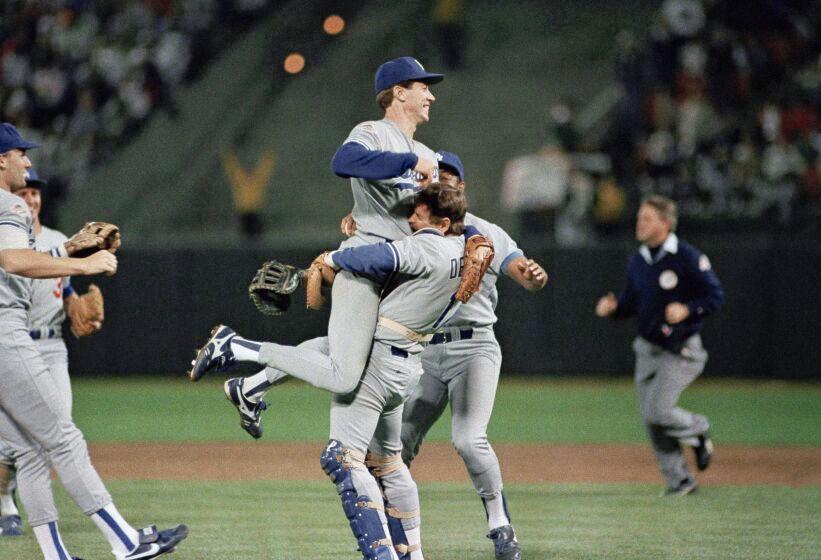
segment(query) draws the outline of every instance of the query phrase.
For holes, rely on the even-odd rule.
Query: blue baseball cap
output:
[[[460,180],[464,182],[465,178],[464,167],[459,157],[455,154],[451,152],[441,150],[435,153],[440,167],[445,166],[455,171]]]
[[[39,176],[35,170],[31,168],[29,168],[26,173],[26,187],[41,189],[47,186],[47,181],[39,177]]]
[[[382,64],[377,70],[375,76],[375,89],[376,93],[389,88],[399,83],[406,81],[418,81],[430,84],[438,83],[444,79],[444,75],[427,72],[423,66],[413,57],[406,56],[391,60]]]
[[[0,153],[4,153],[14,149],[26,150],[39,147],[39,144],[34,143],[24,140],[17,129],[11,123],[2,123],[0,126]]]

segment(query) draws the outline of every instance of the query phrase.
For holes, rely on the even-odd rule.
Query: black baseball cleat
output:
[[[224,325],[218,325],[212,329],[210,337],[203,347],[198,350],[195,358],[192,362],[192,367],[188,374],[190,379],[195,382],[202,378],[209,371],[215,369],[221,371],[226,369],[237,362],[231,347],[231,340],[236,336],[236,332],[232,329]]]
[[[18,515],[6,515],[4,516],[0,516],[0,537],[6,537],[23,536],[23,523],[21,517]]]
[[[708,432],[706,432],[699,436],[697,445],[693,447],[695,453],[697,468],[701,471],[706,470],[709,466],[713,457],[714,447],[712,440],[711,440]]]
[[[487,537],[493,541],[495,550],[495,556],[496,560],[521,560],[521,549],[514,532],[513,526],[509,524],[491,530]]]
[[[140,543],[133,551],[125,555],[122,560],[148,560],[174,551],[177,545],[188,536],[188,529],[186,525],[182,524],[174,528],[158,531],[155,525],[147,528],[140,530]]]
[[[239,412],[242,428],[255,439],[261,438],[263,433],[263,429],[261,425],[261,412],[267,409],[267,405],[264,400],[254,404],[243,395],[243,378],[230,378],[224,384],[224,391],[227,398],[236,408]]]
[[[690,495],[698,491],[698,485],[694,479],[690,478],[685,478],[676,486],[667,488],[663,491],[662,496],[667,497],[680,497]]]

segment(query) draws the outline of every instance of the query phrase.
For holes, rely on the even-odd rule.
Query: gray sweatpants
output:
[[[111,497],[90,461],[85,440],[71,418],[70,401],[59,388],[60,384],[42,358],[30,336],[24,320],[3,324],[0,330],[3,334],[0,338],[0,438],[11,447],[16,464],[19,495],[32,527],[58,520],[58,515],[51,489],[50,468],[54,468],[69,495],[88,516],[111,503]]]
[[[332,290],[332,305],[328,328],[328,340],[329,352],[324,352],[324,343],[316,339],[316,344],[303,344],[295,347],[268,343],[263,344],[260,353],[260,361],[267,367],[303,380],[318,388],[339,394],[350,393],[355,390],[368,361],[377,321],[380,289],[371,280],[343,271],[336,275]],[[281,374],[272,371],[268,376],[269,382],[281,381]]]
[[[409,464],[418,453],[424,437],[450,402],[452,413],[451,439],[454,447],[463,460],[475,488],[480,497],[490,499],[497,497],[503,490],[499,461],[488,440],[487,429],[493,409],[502,360],[501,351],[491,326],[474,329],[472,339],[458,340],[460,328],[445,329],[456,339],[450,342],[428,346],[422,354],[423,376],[405,406],[402,429],[403,459]]]
[[[345,447],[364,455],[369,452],[386,457],[399,454],[402,448],[401,435],[403,404],[417,383],[422,373],[419,355],[403,357],[393,355],[390,346],[374,341],[369,363],[355,393],[333,396],[330,412],[330,439],[338,440]],[[401,464],[399,469],[380,478],[386,499],[400,511],[409,512],[420,510],[417,487],[405,465]],[[358,466],[350,469],[357,494],[366,494],[373,500],[378,500],[381,495],[380,485],[366,467]],[[403,527],[407,530],[420,526],[420,516],[402,519]],[[380,517],[384,520],[384,513],[380,511]]]
[[[680,395],[703,371],[708,355],[704,349],[699,335],[694,335],[687,340],[681,354],[674,354],[639,337],[634,340],[633,347],[636,357],[635,380],[641,416],[652,445],[663,476],[669,487],[677,487],[683,479],[692,478],[681,449],[680,440],[695,437],[708,431],[710,426],[707,418],[676,406]]]

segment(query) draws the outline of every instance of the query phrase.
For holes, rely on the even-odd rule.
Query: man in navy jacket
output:
[[[703,347],[700,335],[706,317],[718,310],[724,301],[724,292],[707,256],[676,237],[677,210],[674,201],[654,194],[645,199],[639,209],[636,226],[636,239],[643,243],[629,261],[626,287],[618,297],[611,292],[598,301],[595,312],[600,317],[626,318],[636,315],[638,335],[632,346],[636,356],[635,379],[642,418],[667,485],[665,495],[688,495],[698,488],[681,451],[681,443],[694,448],[698,470],[706,470],[712,458],[713,446],[709,433],[710,424],[706,417],[678,407],[677,402],[681,394],[702,372],[708,356]]]

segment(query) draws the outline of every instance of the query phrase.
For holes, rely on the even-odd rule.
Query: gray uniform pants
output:
[[[694,335],[687,340],[681,354],[674,354],[639,337],[634,340],[633,347],[636,357],[635,380],[641,416],[652,445],[662,473],[669,487],[677,487],[683,479],[692,478],[681,450],[680,440],[695,437],[709,430],[709,423],[706,417],[676,406],[680,395],[702,372],[708,357],[699,335]]]
[[[493,408],[502,360],[501,352],[491,327],[474,329],[472,339],[460,340],[460,328],[445,329],[455,339],[450,342],[428,346],[422,355],[423,376],[405,406],[402,429],[403,459],[409,464],[418,453],[424,437],[440,416],[450,400],[452,413],[451,439],[454,447],[463,460],[477,493],[484,499],[493,499],[502,492],[503,486],[498,458],[488,440],[487,429]]]
[[[324,352],[324,343],[317,340],[316,344],[303,344],[296,347],[267,343],[263,344],[260,353],[260,361],[267,367],[301,379],[321,389],[340,394],[350,393],[355,390],[368,361],[377,321],[380,289],[371,280],[343,271],[336,275],[332,290],[332,305],[328,328],[329,352]],[[276,372],[269,372],[269,382],[279,381],[280,377]]]
[[[398,455],[402,450],[401,435],[403,404],[417,383],[422,373],[419,355],[403,357],[394,355],[390,346],[374,341],[369,362],[358,388],[354,394],[333,396],[330,413],[330,438],[339,441],[345,447],[353,450],[364,456],[368,451],[383,456]],[[381,495],[380,484],[387,500],[401,512],[411,512],[420,509],[417,488],[406,466],[402,464],[399,469],[381,477],[378,483],[365,466],[353,466],[351,474],[357,492],[377,501]],[[402,520],[403,527],[408,530],[419,526],[421,518],[417,517]],[[380,516],[384,520],[384,513],[380,511]]]
[[[50,468],[54,468],[69,495],[88,516],[111,503],[111,498],[90,461],[84,436],[71,420],[70,398],[60,391],[58,382],[36,348],[23,321],[18,324],[5,324],[0,342],[0,438],[12,448],[16,464],[19,496],[26,511],[31,526],[37,526],[57,520],[58,516],[51,489]]]

